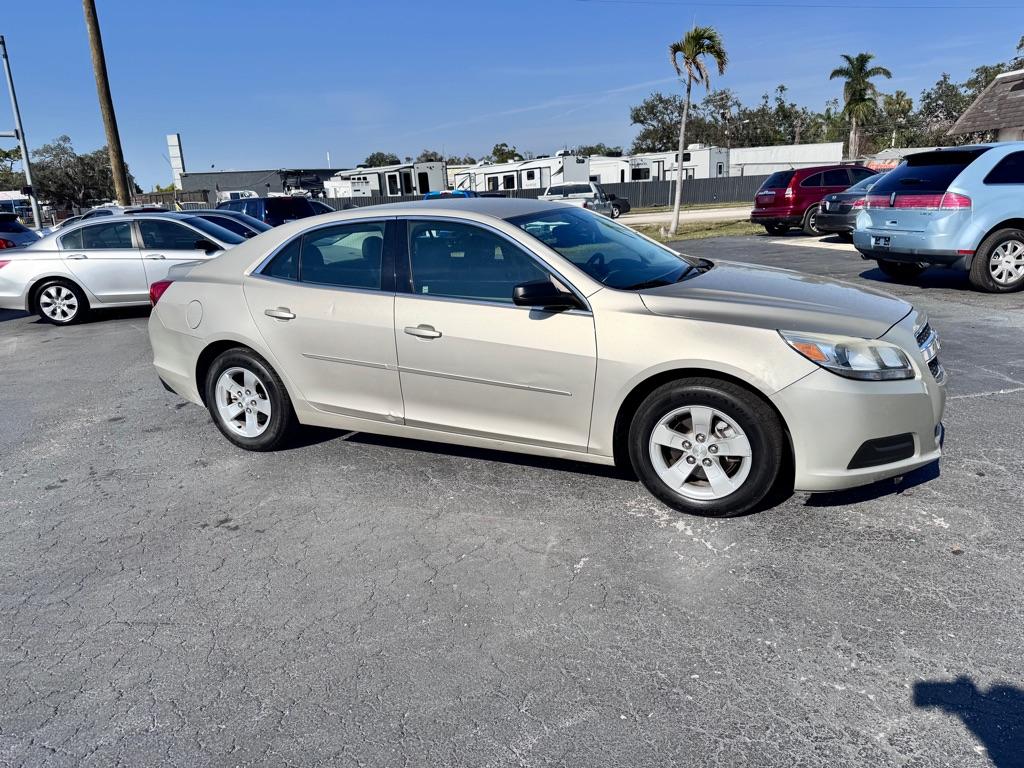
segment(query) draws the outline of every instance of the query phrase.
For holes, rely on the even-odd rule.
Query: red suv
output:
[[[806,234],[813,235],[823,234],[815,228],[815,217],[822,199],[827,195],[840,192],[865,178],[874,175],[875,171],[860,166],[836,165],[801,168],[775,172],[767,178],[756,193],[755,206],[751,214],[750,222],[763,225],[769,234],[781,235],[793,227],[801,227]]]

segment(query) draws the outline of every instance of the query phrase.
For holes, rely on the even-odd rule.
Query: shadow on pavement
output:
[[[1024,689],[1004,683],[994,685],[986,691],[982,691],[970,678],[962,676],[953,681],[919,681],[913,685],[913,704],[920,708],[934,708],[958,717],[985,747],[995,768],[1024,768]]]
[[[883,480],[872,484],[846,490],[811,494],[805,502],[805,506],[816,507],[828,507],[855,504],[875,500],[884,496],[899,495],[917,486],[938,478],[940,474],[939,462],[936,461],[908,473],[900,478]]]
[[[858,275],[867,280],[892,284],[914,286],[922,288],[939,288],[972,290],[967,276],[967,272],[959,270],[937,267],[929,268],[914,278],[898,280],[888,276],[875,266],[862,272]]]

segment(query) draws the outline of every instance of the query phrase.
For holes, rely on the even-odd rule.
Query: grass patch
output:
[[[688,211],[710,209],[730,208],[749,205],[749,201],[734,201],[732,202],[723,202],[696,204],[687,204],[681,206],[681,211]],[[623,215],[669,212],[673,210],[673,206],[669,205],[665,206],[637,207],[632,208],[629,214]]]
[[[667,225],[654,225],[648,224],[636,225],[631,228],[660,242],[668,242],[686,239],[701,239],[714,237],[735,236],[746,236],[764,233],[764,228],[745,220],[728,220],[726,221],[707,221],[681,222],[677,233],[672,236],[665,236],[661,234],[662,226],[667,230]]]

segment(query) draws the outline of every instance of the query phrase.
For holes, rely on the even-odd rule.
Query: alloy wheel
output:
[[[1000,285],[1005,286],[1014,285],[1024,279],[1024,242],[1014,239],[1010,239],[1001,243],[992,250],[989,259],[989,270],[993,280]]]
[[[79,302],[73,291],[63,285],[55,284],[45,288],[39,296],[39,308],[47,317],[58,323],[67,323],[75,317],[79,310]]]
[[[706,406],[685,406],[673,410],[660,419],[651,432],[649,448],[652,463],[660,479],[672,490],[687,499],[704,501],[720,499],[738,490],[746,480],[751,470],[752,462],[751,444],[746,435],[734,420],[718,409]]]
[[[231,367],[224,371],[218,379],[215,388],[216,407],[222,422],[233,432],[244,437],[253,438],[260,436],[270,425],[272,413],[271,401],[264,383],[253,372],[241,367]]]

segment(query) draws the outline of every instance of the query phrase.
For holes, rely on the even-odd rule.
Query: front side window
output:
[[[550,275],[529,254],[506,239],[476,226],[451,222],[411,222],[409,231],[410,288],[414,294],[480,300],[512,304],[514,287],[525,282],[548,279]]]
[[[194,250],[196,242],[202,237],[194,231],[175,222],[161,220],[143,219],[138,222],[144,248],[160,250]]]
[[[61,238],[61,248],[66,249],[93,249],[97,250],[116,249],[129,249],[134,248],[131,235],[131,226],[129,222],[114,222],[83,227],[68,234]]]
[[[858,167],[854,167],[849,169],[848,169],[854,182],[859,182],[871,177],[880,175],[869,169]]]
[[[850,185],[849,176],[846,169],[834,169],[823,173],[823,185],[827,187],[846,187]]]
[[[299,281],[342,287],[381,289],[381,283],[384,230],[384,222],[361,222],[314,230],[304,235],[302,238]]]
[[[1024,184],[1024,152],[1014,152],[1003,158],[986,176],[984,180],[984,184]]]
[[[569,208],[530,214],[509,219],[510,223],[522,229],[552,249],[596,280],[609,287],[628,290],[671,284],[697,272],[695,263],[668,249],[607,218],[580,209]]]

